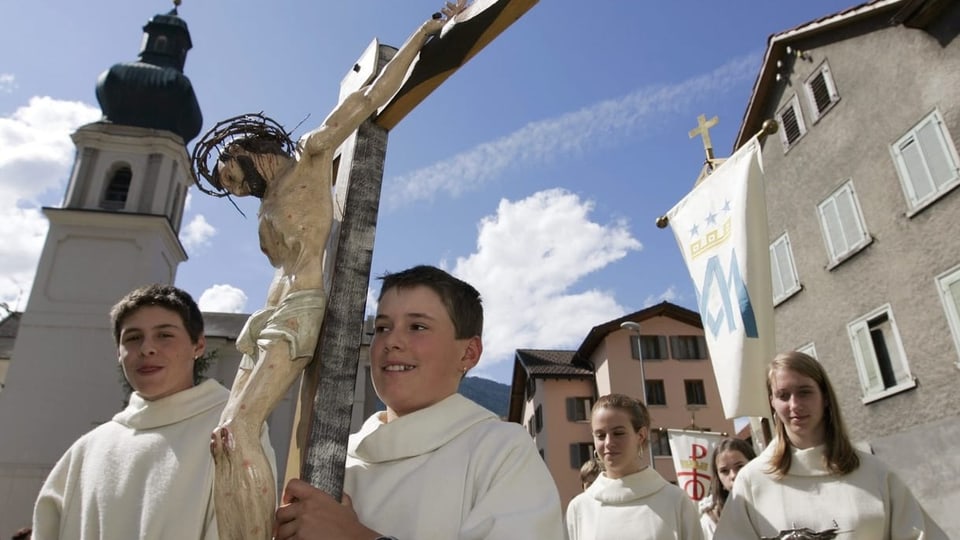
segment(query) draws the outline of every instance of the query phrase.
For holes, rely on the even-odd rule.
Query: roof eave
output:
[[[760,116],[764,109],[772,86],[776,84],[776,62],[785,58],[787,44],[819,34],[867,17],[874,16],[879,12],[911,0],[876,0],[845,10],[834,15],[819,19],[790,30],[770,36],[760,71],[754,84],[743,119],[734,144],[734,152],[760,131],[763,121],[767,119]]]

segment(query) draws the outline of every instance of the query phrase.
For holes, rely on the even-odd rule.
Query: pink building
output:
[[[665,429],[701,429],[734,434],[733,422],[724,418],[718,390],[704,338],[700,316],[695,312],[667,302],[659,304],[594,327],[576,351],[520,349],[516,351],[508,418],[527,427],[556,482],[564,506],[582,490],[578,470],[594,451],[589,420],[590,410],[597,397],[611,393],[620,393],[643,399],[645,379],[648,406],[652,417],[651,439],[656,470],[669,481],[676,482],[676,477]],[[640,323],[640,333],[620,325],[625,322]]]

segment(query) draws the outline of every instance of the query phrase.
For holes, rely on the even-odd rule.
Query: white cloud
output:
[[[14,74],[4,73],[0,73],[0,93],[12,93],[17,87],[17,86]]]
[[[669,288],[659,295],[650,295],[644,300],[643,305],[645,308],[664,301],[675,303],[679,296],[676,286],[671,285]]]
[[[201,310],[211,312],[240,313],[244,313],[248,298],[243,290],[227,284],[216,284],[204,291],[199,298],[198,304]]]
[[[209,244],[210,238],[217,234],[216,229],[208,223],[202,214],[198,214],[181,230],[180,239],[187,251],[191,251]]]
[[[612,145],[625,134],[635,133],[655,125],[659,115],[685,109],[700,96],[727,91],[753,76],[759,63],[759,55],[753,54],[730,61],[712,72],[676,84],[641,89],[624,97],[604,101],[558,117],[530,123],[511,134],[483,144],[445,160],[384,183],[384,201],[387,206],[394,207],[420,200],[431,200],[438,191],[455,197],[464,192],[477,190],[487,182],[500,176],[503,170],[516,165],[550,162],[560,156],[583,153],[585,149]]]
[[[502,199],[495,215],[484,218],[480,223],[476,253],[456,260],[452,273],[474,285],[482,294],[485,308],[484,353],[481,368],[510,359],[517,348],[564,348],[576,346],[594,325],[624,314],[625,309],[617,303],[611,291],[591,290],[576,290],[575,286],[585,276],[622,258],[630,251],[640,250],[642,246],[630,233],[624,221],[603,225],[590,221],[589,215],[594,205],[565,190],[552,188],[515,202]]]
[[[365,317],[375,316],[378,306],[379,287],[376,291],[372,288],[368,287],[367,291],[365,309]]]
[[[73,160],[75,148],[69,136],[78,126],[98,120],[101,115],[99,109],[80,102],[62,101],[47,97],[33,97],[27,105],[0,119],[0,215],[5,216],[0,222],[0,234],[5,240],[0,247],[0,302],[6,302],[19,311],[25,307],[48,225],[40,210],[44,198],[49,198],[53,191],[64,190]],[[13,82],[13,77],[3,73],[0,77],[0,88]]]

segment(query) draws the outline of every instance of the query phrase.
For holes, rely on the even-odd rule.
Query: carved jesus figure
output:
[[[371,83],[346,97],[328,116],[321,126],[303,136],[295,146],[279,125],[260,114],[246,115],[218,123],[195,148],[193,159],[198,185],[205,193],[221,196],[254,196],[260,198],[259,231],[260,247],[276,270],[265,308],[251,315],[238,338],[237,347],[244,355],[220,422],[211,437],[211,449],[215,462],[215,505],[221,539],[271,538],[276,498],[272,468],[260,445],[260,432],[267,417],[310,360],[316,346],[325,307],[323,256],[333,222],[332,163],[335,151],[361,124],[387,102],[402,85],[404,77],[423,45],[451,19],[466,8],[466,0],[456,0],[421,25]],[[201,177],[208,181],[212,190],[199,182]],[[212,169],[207,163],[216,154]]]

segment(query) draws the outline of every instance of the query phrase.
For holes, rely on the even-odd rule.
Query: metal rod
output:
[[[626,321],[620,324],[621,328],[629,330],[637,336],[637,347],[640,364],[640,373],[643,404],[649,409],[647,394],[645,373],[643,356],[640,329],[640,324],[633,321]],[[652,441],[652,433],[648,425],[647,444],[647,451],[649,455],[650,462],[650,466],[655,469],[655,464]]]

